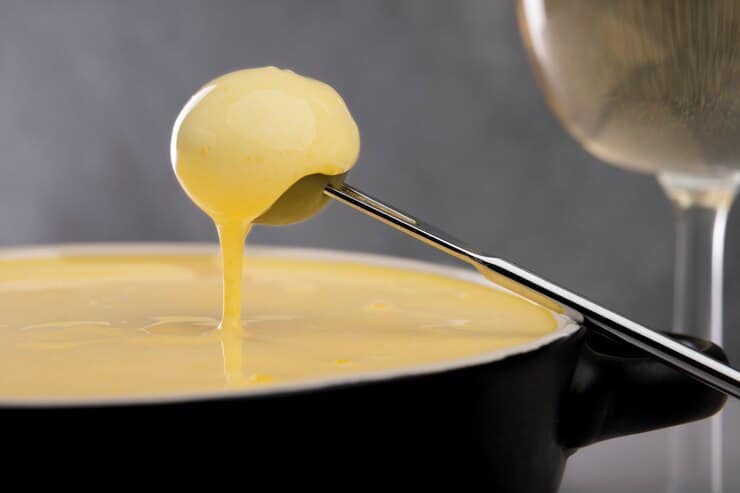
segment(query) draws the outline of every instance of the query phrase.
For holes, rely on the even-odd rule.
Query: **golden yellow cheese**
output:
[[[220,260],[216,253],[178,253],[173,247],[161,253],[53,253],[27,258],[0,258],[0,401],[174,396],[186,394],[243,391],[443,363],[476,356],[538,340],[557,329],[560,322],[551,312],[519,297],[487,285],[430,272],[337,259],[333,260],[264,255],[247,256],[243,271],[245,332],[217,331],[221,278]]]
[[[332,176],[344,174],[353,166],[358,156],[360,143],[358,129],[341,96],[325,83],[272,67],[239,70],[219,77],[208,83],[189,100],[175,122],[171,144],[171,158],[176,176],[189,197],[216,222],[222,249],[225,285],[221,327],[235,335],[241,330],[239,270],[245,238],[253,222],[264,213],[295,183],[302,178],[316,174]]]

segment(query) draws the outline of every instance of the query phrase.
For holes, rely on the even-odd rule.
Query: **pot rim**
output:
[[[567,316],[551,312],[560,326],[552,332],[529,342],[464,358],[451,359],[443,362],[368,372],[352,375],[316,378],[297,383],[276,384],[266,388],[254,388],[235,390],[180,392],[171,394],[65,398],[55,399],[0,399],[0,408],[30,408],[97,407],[103,406],[169,404],[213,400],[255,398],[324,390],[330,388],[386,381],[414,376],[429,375],[497,362],[504,359],[536,350],[573,334],[580,329],[581,325]],[[246,255],[279,257],[296,259],[307,258],[335,262],[354,262],[386,267],[407,269],[442,275],[499,289],[521,298],[521,296],[491,282],[475,271],[432,262],[381,254],[345,251],[336,249],[262,245],[251,245],[246,250]],[[124,252],[128,255],[199,254],[218,253],[218,245],[213,243],[179,242],[102,242],[98,243],[77,243],[0,247],[0,260],[27,258],[38,258],[62,255],[111,255]]]

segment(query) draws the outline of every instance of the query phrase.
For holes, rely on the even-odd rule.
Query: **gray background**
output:
[[[167,155],[172,121],[190,94],[213,76],[238,68],[273,64],[327,81],[343,94],[361,129],[364,150],[350,181],[490,252],[513,260],[632,317],[658,327],[669,327],[673,253],[673,210],[651,177],[632,174],[602,164],[582,151],[555,122],[538,91],[518,35],[512,0],[440,1],[107,1],[0,1],[0,245],[95,241],[214,241],[216,236],[210,222],[188,201],[174,180]],[[564,491],[624,491],[652,491],[663,482],[663,434],[657,433],[594,447],[576,457],[565,481]],[[335,204],[315,220],[291,228],[254,230],[252,242],[306,245],[386,253],[447,261],[434,252]],[[726,317],[729,350],[740,357],[740,305],[734,302],[740,292],[740,217],[730,216],[726,276]]]

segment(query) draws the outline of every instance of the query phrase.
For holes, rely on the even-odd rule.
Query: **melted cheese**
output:
[[[316,174],[332,176],[344,174],[355,164],[359,151],[359,131],[341,96],[327,84],[273,67],[234,71],[209,82],[190,99],[176,120],[171,143],[171,157],[176,176],[189,197],[214,220],[219,233],[224,263],[224,294],[221,327],[236,334],[241,330],[240,281],[241,259],[245,238],[253,222],[264,213],[295,183],[303,177]]]
[[[559,323],[550,311],[510,294],[485,285],[432,273],[352,262],[262,256],[246,257],[243,273],[246,332],[217,331],[222,272],[217,254],[177,254],[173,254],[60,255],[0,260],[0,399],[54,399],[181,395],[186,393],[243,391],[453,361],[531,342],[554,331]]]

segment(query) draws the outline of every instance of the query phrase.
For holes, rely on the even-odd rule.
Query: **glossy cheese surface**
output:
[[[259,255],[245,257],[243,278],[245,284],[243,330],[239,336],[218,329],[221,288],[221,262],[215,253],[174,253],[168,254],[91,254],[59,253],[26,258],[0,258],[0,400],[44,400],[86,398],[162,396],[255,389],[447,362],[526,344],[554,332],[561,325],[555,315],[543,308],[496,288],[436,273],[344,260]]]
[[[171,160],[177,179],[192,201],[211,217],[218,230],[224,266],[221,327],[235,338],[242,332],[240,272],[242,268],[241,255],[245,239],[253,223],[266,212],[297,182],[306,176],[341,176],[353,166],[359,154],[360,140],[358,129],[341,96],[330,85],[274,66],[240,70],[223,75],[207,83],[190,98],[175,121],[171,141]],[[319,211],[322,205],[320,187],[308,195],[318,195],[319,199],[308,197],[309,204],[299,204],[299,215],[303,220]]]

